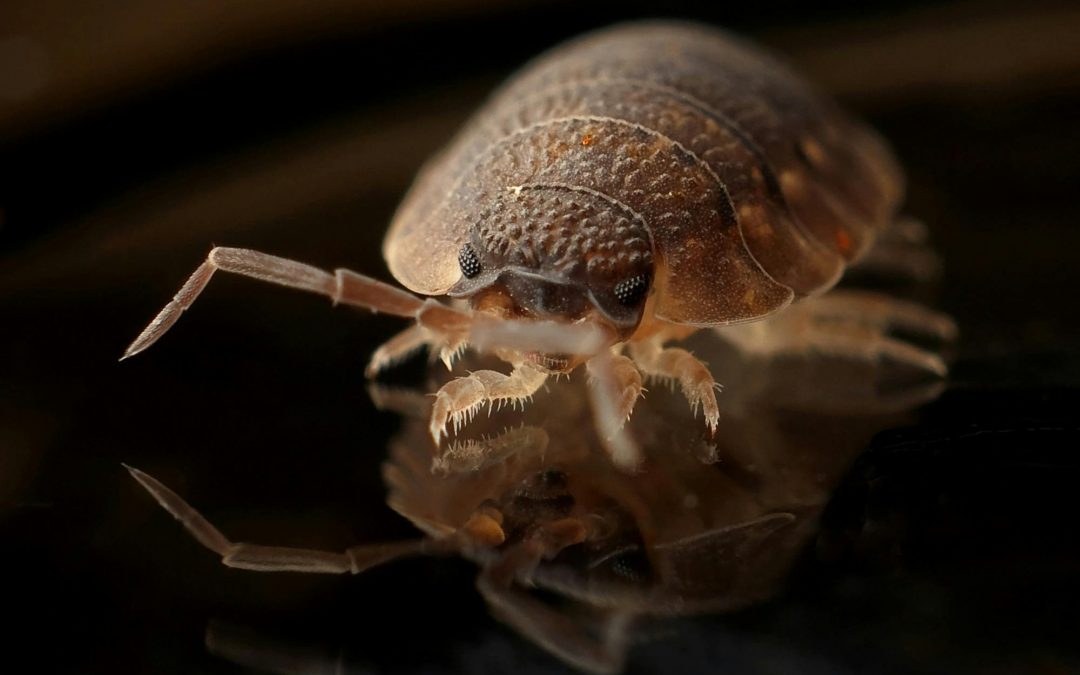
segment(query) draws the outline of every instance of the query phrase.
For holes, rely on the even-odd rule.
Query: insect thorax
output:
[[[652,251],[648,229],[640,218],[607,198],[583,189],[541,186],[527,186],[509,189],[484,210],[473,232],[473,244],[507,266],[523,267],[555,273],[568,279],[578,279],[584,273],[594,281],[608,280],[613,283],[652,264]]]

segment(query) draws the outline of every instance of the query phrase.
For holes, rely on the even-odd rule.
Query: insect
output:
[[[881,385],[895,375],[886,368],[857,372],[844,370],[823,388],[821,373],[829,371],[830,355],[800,352],[796,369],[784,351],[763,360],[721,341],[698,340],[702,353],[736,381],[754,385],[731,388],[730,412],[715,436],[694,422],[679,394],[661,389],[652,393],[629,422],[631,434],[639,440],[647,470],[629,473],[617,468],[604,456],[602,439],[590,427],[589,393],[581,379],[553,382],[551,396],[541,398],[520,415],[507,410],[476,420],[431,466],[432,442],[425,424],[433,401],[419,392],[383,391],[383,404],[407,415],[402,431],[392,440],[383,471],[390,507],[415,525],[423,536],[412,540],[357,545],[340,553],[233,542],[164,485],[140,470],[130,469],[134,477],[204,545],[221,556],[225,565],[259,571],[356,573],[403,556],[460,554],[479,565],[478,588],[494,613],[527,638],[576,666],[596,673],[620,670],[638,619],[730,611],[768,598],[778,590],[795,558],[815,532],[818,516],[851,461],[875,433],[903,419],[902,411],[935,397],[941,389],[905,380],[890,394]],[[559,599],[553,603],[533,591],[534,586]],[[473,354],[465,356],[466,365],[482,366]]]
[[[219,270],[326,295],[336,302],[412,319],[416,322],[376,350],[367,369],[370,376],[424,346],[448,363],[467,345],[493,352],[512,367],[509,373],[481,369],[448,382],[437,393],[428,430],[438,444],[485,406],[525,404],[552,375],[567,373],[584,364],[593,380],[594,412],[613,459],[625,468],[637,465],[641,454],[622,430],[648,378],[677,383],[694,411],[701,409],[709,431],[720,423],[715,381],[707,366],[683,348],[669,346],[695,331],[767,318],[795,301],[827,291],[895,216],[903,188],[902,174],[882,140],[767,55],[727,33],[690,23],[642,23],[619,26],[581,37],[542,56],[503,86],[444,151],[425,166],[395,215],[382,248],[392,274],[410,292],[342,268],[331,273],[297,262],[246,249],[216,248],[125,353],[125,358],[145,350],[172,326]]]

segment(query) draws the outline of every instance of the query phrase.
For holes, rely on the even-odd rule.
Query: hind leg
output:
[[[930,245],[928,230],[924,223],[911,217],[900,216],[881,232],[865,255],[844,273],[847,278],[867,277],[888,282],[923,284],[934,281],[940,276],[942,267],[941,259]]]
[[[748,354],[770,357],[788,354],[811,353],[872,364],[891,365],[939,377],[945,376],[947,369],[943,358],[933,350],[918,345],[914,341],[945,344],[955,340],[958,329],[949,317],[916,304],[873,293],[860,291],[834,291],[822,296],[802,301],[774,317],[761,322],[731,326],[718,330],[718,334]]]

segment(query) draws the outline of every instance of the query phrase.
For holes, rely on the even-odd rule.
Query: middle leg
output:
[[[695,415],[700,406],[704,414],[706,424],[711,432],[716,432],[719,420],[719,411],[715,394],[719,387],[706,365],[686,350],[679,348],[664,348],[661,335],[629,344],[630,355],[640,370],[647,376],[679,383],[684,395],[688,400]]]
[[[638,398],[644,390],[642,386],[641,375],[630,358],[606,352],[593,357],[586,364],[590,378],[589,390],[594,419],[600,439],[612,460],[619,468],[631,472],[637,470],[643,459],[643,454],[626,427],[626,423]]]

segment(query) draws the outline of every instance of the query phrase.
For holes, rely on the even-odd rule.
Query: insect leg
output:
[[[400,332],[377,348],[373,353],[365,370],[365,374],[369,378],[373,377],[386,368],[404,359],[417,350],[432,344],[432,335],[420,325],[413,325]]]
[[[455,433],[474,416],[485,403],[491,405],[508,403],[513,406],[525,403],[547,380],[547,373],[527,363],[517,364],[512,373],[508,375],[489,370],[476,371],[464,377],[457,378],[447,383],[437,392],[429,427],[431,435],[437,446],[445,433],[447,423],[452,422]]]
[[[917,219],[902,216],[894,219],[890,225],[880,232],[864,256],[857,260],[845,273],[846,280],[866,275],[875,280],[921,284],[927,284],[940,278],[942,267],[940,256],[931,247],[926,225]]]
[[[378,347],[372,356],[365,371],[367,377],[372,378],[386,368],[403,360],[416,351],[425,347],[429,350],[432,360],[436,357],[440,358],[448,369],[452,369],[453,363],[462,352],[467,344],[461,334],[450,331],[441,333],[418,324],[409,327]]]
[[[643,458],[642,452],[626,428],[625,423],[640,391],[640,373],[635,386],[623,357],[604,352],[585,362],[590,378],[589,392],[597,431],[614,464],[627,471],[633,471],[639,466]]]
[[[715,393],[718,387],[707,366],[689,352],[680,348],[664,348],[659,338],[629,343],[630,354],[636,364],[646,376],[678,382],[695,415],[699,407],[703,410],[706,424],[711,431],[715,432],[719,421],[719,411]]]
[[[430,553],[439,550],[439,543],[427,539],[352,547],[342,552],[337,552],[232,542],[177,494],[152,477],[137,469],[125,465],[129,472],[158,502],[161,506],[177,519],[194,538],[207,548],[222,556],[222,562],[229,567],[266,572],[359,573],[371,567],[400,557]]]
[[[376,408],[380,410],[389,411],[410,419],[424,419],[429,417],[432,405],[431,397],[416,390],[398,387],[386,386],[376,382],[370,382],[367,388],[368,394]]]
[[[830,293],[803,303],[804,307],[797,307],[793,320],[803,313],[820,324],[842,322],[857,325],[884,333],[897,333],[916,336],[941,343],[949,343],[956,339],[958,332],[955,324],[948,316],[928,309],[918,304],[867,291],[843,290]]]
[[[747,353],[769,357],[807,352],[941,377],[948,371],[945,362],[938,353],[905,339],[909,337],[920,343],[947,344],[956,338],[956,326],[948,317],[915,304],[873,293],[858,291],[834,291],[828,294],[803,301],[777,316],[758,323],[725,327],[718,333]]]
[[[424,300],[401,289],[348,270],[339,269],[333,274],[306,264],[247,249],[216,247],[185,283],[180,290],[125,351],[123,358],[128,358],[148,348],[166,332],[194,302],[217,270],[238,274],[288,287],[321,294],[330,297],[334,302],[357,306],[397,316],[412,318],[425,311],[435,314]],[[457,310],[444,307],[445,312],[453,313]]]
[[[615,385],[610,392],[616,415],[615,423],[621,428],[629,418],[638,399],[645,390],[642,383],[641,373],[630,358],[620,355],[612,355],[609,360],[611,373],[611,384]],[[590,361],[594,365],[588,370],[593,377],[592,386],[600,386],[595,377],[596,364]]]

